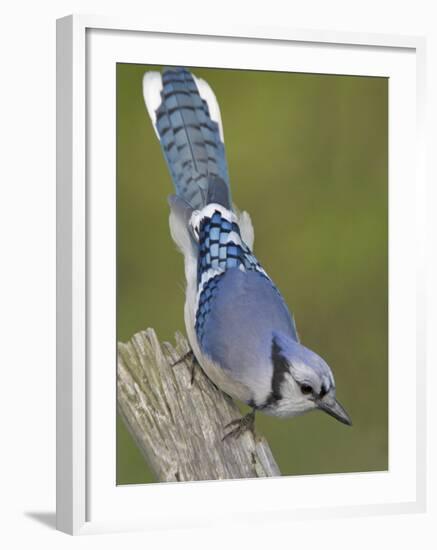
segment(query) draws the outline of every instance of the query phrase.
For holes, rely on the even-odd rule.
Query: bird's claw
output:
[[[235,428],[228,432],[222,439],[223,442],[229,438],[238,438],[248,430],[254,433],[255,411],[252,411],[243,417],[232,421],[227,424],[224,428],[225,430],[235,425]]]
[[[178,359],[169,365],[172,367],[184,362],[189,359],[193,360],[194,362],[195,358],[193,350],[190,349],[190,350],[183,355]]]
[[[169,365],[172,367],[174,367],[189,360],[191,360],[190,371],[191,375],[190,376],[190,385],[193,385],[195,378],[195,365],[197,361],[193,351],[191,349],[178,359]]]

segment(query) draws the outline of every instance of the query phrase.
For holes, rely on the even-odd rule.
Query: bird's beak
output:
[[[322,410],[339,421],[347,425],[351,426],[352,422],[350,417],[343,407],[338,401],[334,399],[334,400],[329,402],[325,402],[321,400],[318,403],[318,408]]]

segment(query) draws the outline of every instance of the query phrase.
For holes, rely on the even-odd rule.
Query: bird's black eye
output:
[[[306,395],[312,393],[313,389],[310,385],[306,384],[302,384],[300,387],[302,393]]]

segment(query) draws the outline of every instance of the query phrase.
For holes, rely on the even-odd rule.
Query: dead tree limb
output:
[[[247,478],[279,476],[280,472],[265,438],[246,431],[240,438],[223,440],[224,426],[241,415],[235,403],[211,382],[197,364],[193,383],[191,379],[191,360],[187,359],[176,366],[170,366],[189,350],[187,341],[180,333],[176,334],[176,348],[168,343],[160,344],[154,331],[149,329],[135,335],[128,343],[119,343],[118,351],[117,398],[119,412],[146,460],[159,481],[184,481]]]

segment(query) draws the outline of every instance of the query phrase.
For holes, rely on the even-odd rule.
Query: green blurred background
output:
[[[221,110],[233,199],[237,206],[250,212],[255,229],[255,252],[294,313],[302,342],[325,358],[335,373],[338,397],[353,418],[352,429],[319,412],[286,421],[257,414],[257,430],[266,436],[283,475],[384,470],[388,469],[388,79],[379,78],[194,68],[192,72],[208,81],[216,93]],[[161,70],[161,67],[127,64],[117,64],[117,320],[118,339],[125,342],[138,331],[153,326],[161,340],[173,340],[174,331],[185,330],[183,317],[184,289],[183,261],[169,235],[167,196],[173,192],[170,176],[143,102],[142,79],[145,70]],[[117,484],[143,483],[156,481],[119,417],[117,424]]]

